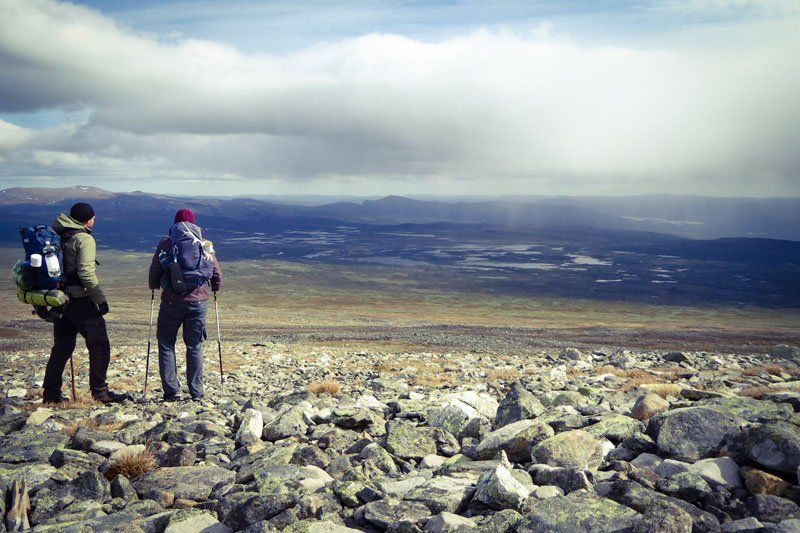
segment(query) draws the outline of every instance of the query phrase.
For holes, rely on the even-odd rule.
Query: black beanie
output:
[[[87,203],[80,202],[73,205],[70,211],[70,217],[82,223],[86,223],[94,217],[94,211],[91,205]]]

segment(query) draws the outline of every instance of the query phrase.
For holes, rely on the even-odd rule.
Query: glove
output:
[[[100,316],[104,316],[105,315],[109,312],[109,306],[107,302],[104,302],[98,305],[98,309]]]

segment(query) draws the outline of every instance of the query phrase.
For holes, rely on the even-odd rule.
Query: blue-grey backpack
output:
[[[203,243],[202,229],[194,224],[184,222],[180,222],[173,225],[169,231],[169,243],[168,252],[160,257],[161,263],[169,273],[168,280],[170,289],[177,294],[185,294],[209,282],[213,274],[213,258],[204,250]]]

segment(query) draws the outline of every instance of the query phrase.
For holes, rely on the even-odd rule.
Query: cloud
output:
[[[125,27],[89,8],[46,0],[5,0],[0,7],[0,114],[58,109],[91,109],[87,120],[44,130],[25,129],[0,121],[0,154],[4,176],[95,176],[99,179],[263,181],[314,184],[333,189],[341,183],[381,182],[390,193],[414,186],[421,193],[432,182],[452,183],[463,192],[513,192],[524,186],[526,193],[615,192],[677,192],[759,194],[799,194],[800,157],[795,148],[800,142],[800,74],[795,67],[800,38],[793,30],[798,19],[769,19],[756,24],[731,24],[663,38],[659,46],[587,46],[547,31],[482,30],[432,43],[392,34],[369,34],[281,54],[246,54],[224,44],[200,40],[166,41]]]

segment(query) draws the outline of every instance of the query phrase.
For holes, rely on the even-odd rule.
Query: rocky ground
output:
[[[157,370],[152,366],[149,395],[140,396],[144,365],[141,347],[121,347],[112,364],[111,385],[132,392],[132,401],[105,407],[84,399],[68,406],[42,406],[37,398],[46,351],[0,354],[0,483],[3,530],[223,532],[234,531],[636,531],[800,531],[800,350],[778,345],[771,355],[556,347],[505,354],[490,353],[363,350],[348,346],[298,350],[277,342],[252,342],[226,346],[226,379],[223,393],[211,358],[207,362],[207,396],[202,402],[159,402]],[[85,390],[85,355],[78,354],[78,390]]]

